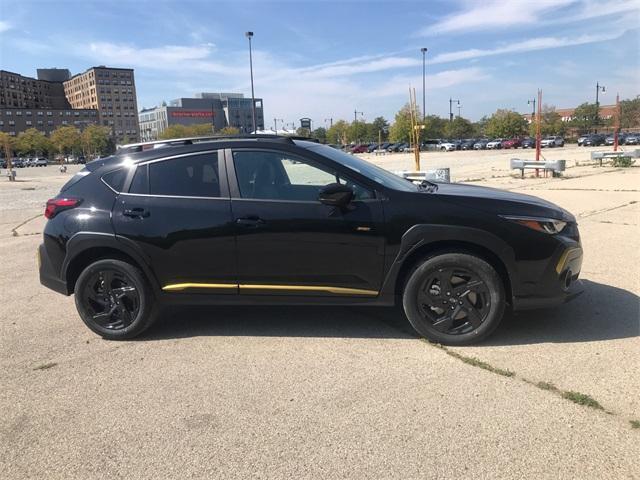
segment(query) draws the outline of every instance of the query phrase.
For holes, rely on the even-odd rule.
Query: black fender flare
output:
[[[497,236],[487,231],[471,227],[435,224],[418,224],[413,226],[403,234],[399,250],[387,273],[380,293],[387,295],[394,295],[399,274],[405,262],[415,252],[425,246],[440,244],[444,245],[448,242],[460,244],[467,244],[479,247],[490,252],[501,261],[505,268],[510,284],[515,287],[514,282],[518,277],[514,251],[506,242]]]
[[[91,249],[96,248],[108,248],[119,251],[134,260],[142,270],[156,293],[160,292],[159,284],[148,262],[142,254],[136,248],[132,248],[129,242],[123,242],[114,234],[95,232],[78,232],[71,237],[67,242],[66,247],[67,253],[61,267],[61,277],[67,282],[70,266],[78,256]]]

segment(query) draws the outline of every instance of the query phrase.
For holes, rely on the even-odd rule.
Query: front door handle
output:
[[[129,209],[124,209],[123,214],[125,216],[133,218],[145,218],[150,216],[150,212],[147,210],[143,208],[137,207]]]
[[[245,217],[239,218],[236,220],[236,224],[240,226],[249,227],[257,227],[264,224],[266,222],[260,218],[256,216],[248,216],[250,217]]]

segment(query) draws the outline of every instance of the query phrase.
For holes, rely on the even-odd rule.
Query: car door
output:
[[[323,164],[299,154],[264,149],[235,149],[226,151],[233,217],[235,221],[237,236],[238,278],[241,294],[295,295],[340,297],[349,296],[377,296],[382,282],[385,241],[383,235],[383,210],[379,194],[372,188],[350,178],[328,162]],[[354,200],[345,208],[332,207],[317,201],[321,187],[336,181],[348,185],[354,190]]]
[[[113,215],[114,228],[118,238],[130,244],[146,257],[163,290],[171,292],[237,294],[237,274],[235,262],[235,241],[224,161],[223,151],[213,150],[169,157],[140,164],[130,176],[128,191],[118,196]]]

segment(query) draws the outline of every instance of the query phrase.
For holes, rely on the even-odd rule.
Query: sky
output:
[[[415,87],[418,104],[422,106],[422,47],[426,47],[426,113],[448,117],[450,97],[461,102],[461,115],[475,121],[501,107],[527,113],[538,89],[543,90],[543,103],[562,108],[595,101],[596,82],[607,87],[600,104],[615,103],[616,92],[623,98],[634,98],[640,94],[640,0],[532,0],[330,1],[182,1],[0,0],[0,68],[35,77],[37,68],[60,67],[79,73],[94,65],[134,68],[139,108],[150,107],[180,97],[191,97],[197,92],[240,92],[250,97],[248,42],[243,33],[253,31],[253,48],[255,95],[264,99],[265,123],[270,126],[275,118],[297,123],[301,117],[312,117],[314,128],[339,119],[352,120],[357,110],[359,119],[370,121],[380,115],[390,120],[409,99],[409,87]]]

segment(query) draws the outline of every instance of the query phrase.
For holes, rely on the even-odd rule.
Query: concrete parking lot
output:
[[[423,167],[451,167],[452,179],[524,192],[546,198],[572,211],[579,219],[585,254],[582,275],[586,294],[560,308],[509,315],[490,339],[473,347],[443,349],[414,337],[399,309],[347,308],[250,308],[174,309],[166,312],[157,324],[140,340],[116,343],[105,341],[91,333],[78,318],[73,301],[39,285],[34,255],[44,223],[43,205],[72,173],[60,174],[55,167],[18,170],[18,183],[0,179],[0,379],[0,478],[466,478],[640,478],[640,250],[640,168],[595,167],[588,162],[590,149],[568,148],[542,151],[549,160],[566,159],[568,167],[564,178],[519,178],[507,169],[510,157],[532,158],[533,151],[431,152],[423,155]],[[412,154],[366,157],[391,170],[412,168]]]

